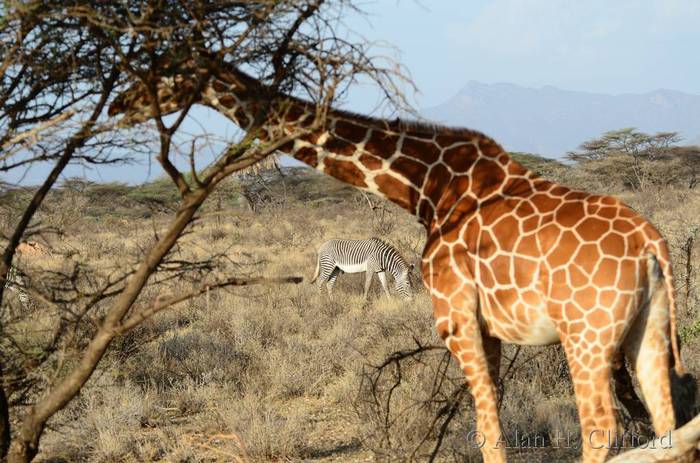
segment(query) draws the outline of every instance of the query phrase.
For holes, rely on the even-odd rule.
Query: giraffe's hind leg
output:
[[[447,300],[434,294],[432,299],[437,330],[446,343],[448,348],[467,378],[469,389],[473,397],[476,414],[476,433],[472,435],[470,444],[480,446],[484,462],[492,463],[505,462],[506,458],[498,416],[497,402],[498,398],[496,386],[492,376],[497,370],[497,364],[500,357],[500,343],[488,338],[483,337],[477,317],[477,297],[475,288],[464,288]]]
[[[659,435],[675,428],[675,419],[671,394],[669,331],[668,299],[665,291],[661,286],[661,281],[657,281],[651,289],[651,296],[648,302],[643,304],[625,340],[624,350],[634,368],[641,387],[643,397],[651,415],[655,433]]]
[[[640,422],[647,424],[651,424],[651,419],[644,404],[635,391],[631,376],[625,363],[625,357],[623,352],[618,352],[613,361],[613,375],[615,394],[618,400],[627,411],[630,417],[633,421]]]
[[[570,336],[564,340],[563,344],[566,353],[575,394],[581,429],[581,444],[584,463],[596,463],[604,461],[610,448],[614,443],[617,429],[611,381],[612,365],[612,359],[615,349],[609,345],[605,346],[593,340],[594,345],[585,341],[585,333],[581,336]]]

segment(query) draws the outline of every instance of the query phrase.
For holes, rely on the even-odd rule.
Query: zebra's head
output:
[[[395,286],[396,290],[404,299],[409,300],[413,299],[413,290],[410,275],[414,268],[413,264],[407,264],[402,266],[394,276],[395,282]]]

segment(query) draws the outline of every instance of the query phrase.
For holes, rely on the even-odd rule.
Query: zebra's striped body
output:
[[[318,253],[316,272],[311,284],[315,282],[320,292],[325,282],[331,298],[333,286],[338,276],[343,273],[355,273],[366,272],[364,298],[366,301],[373,274],[377,275],[387,296],[389,296],[386,280],[387,272],[393,276],[397,292],[406,299],[412,298],[412,289],[409,275],[414,266],[406,263],[397,250],[388,244],[377,238],[366,240],[345,240],[335,239],[327,241],[320,246]]]
[[[24,310],[28,309],[30,305],[30,299],[26,289],[24,278],[13,265],[9,269],[4,285],[5,289],[16,292],[21,305]]]

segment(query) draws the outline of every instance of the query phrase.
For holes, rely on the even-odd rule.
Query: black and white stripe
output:
[[[330,296],[335,282],[339,274],[366,272],[364,298],[366,301],[374,273],[378,277],[387,296],[389,296],[386,280],[386,274],[390,273],[394,277],[396,291],[406,299],[411,299],[413,295],[410,279],[410,273],[414,266],[407,263],[395,248],[377,238],[366,240],[347,240],[333,239],[322,244],[319,248],[315,275],[311,283],[316,283],[320,292],[325,282]]]
[[[21,305],[24,310],[28,309],[30,305],[30,299],[26,290],[25,279],[17,270],[15,266],[11,266],[6,277],[4,286],[6,290],[10,290],[16,292]]]

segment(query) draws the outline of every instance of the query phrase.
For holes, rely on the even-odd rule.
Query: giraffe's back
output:
[[[519,185],[517,195],[507,195],[499,201],[485,201],[460,218],[447,219],[459,224],[455,241],[464,247],[452,245],[452,249],[465,254],[460,260],[464,261],[479,290],[482,318],[490,334],[508,342],[540,345],[559,341],[558,324],[575,320],[591,321],[601,326],[614,320],[629,319],[635,316],[636,302],[644,290],[646,282],[646,260],[650,247],[660,250],[661,261],[665,259],[666,247],[660,235],[647,221],[621,202],[611,197],[578,192],[553,183],[536,180],[529,190]]]

